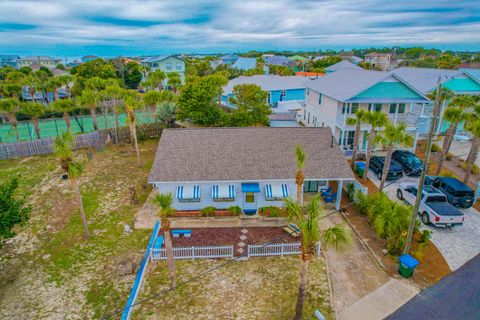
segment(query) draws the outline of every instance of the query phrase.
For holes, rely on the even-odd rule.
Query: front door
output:
[[[246,192],[244,195],[244,208],[247,209],[256,209],[255,194],[254,192]]]
[[[318,181],[304,181],[304,185],[303,190],[305,192],[318,192]]]

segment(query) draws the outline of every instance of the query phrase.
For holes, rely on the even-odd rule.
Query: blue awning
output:
[[[242,183],[241,186],[242,192],[246,193],[249,192],[260,192],[260,188],[258,183]]]

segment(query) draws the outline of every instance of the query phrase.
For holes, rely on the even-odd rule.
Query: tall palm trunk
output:
[[[84,235],[85,239],[89,239],[89,231],[87,222],[85,212],[84,213],[83,201],[79,188],[77,180],[75,178],[71,178],[70,180],[72,187],[74,190],[75,196],[79,204],[80,214],[82,221],[84,229]]]
[[[99,130],[98,122],[96,114],[96,110],[95,106],[91,106],[89,109],[93,124],[94,128],[95,131]]]
[[[393,151],[393,145],[391,144],[389,144],[387,148],[387,154],[385,158],[384,166],[382,174],[381,182],[380,183],[379,190],[382,191],[384,187],[386,179],[387,178],[391,163]]]
[[[469,179],[474,167],[477,158],[480,150],[480,138],[478,137],[474,137],[470,151],[467,160],[467,166],[465,175],[463,181],[466,185],[468,183]]]
[[[364,171],[362,179],[362,183],[365,184],[367,180],[369,164],[371,159],[371,154],[373,146],[374,132],[375,132],[373,126],[369,133],[367,149],[366,154],[366,159]]]
[[[58,89],[57,91],[56,87],[53,91],[54,96],[54,100],[57,101],[59,101]]]
[[[357,123],[355,129],[353,145],[353,150],[352,154],[351,167],[353,171],[355,168],[356,155],[357,153],[359,141],[360,129],[360,123]]]
[[[454,136],[457,130],[459,123],[460,122],[456,122],[452,124],[454,125],[450,125],[446,132],[445,138],[443,142],[442,151],[441,149],[437,170],[436,175],[439,175],[441,170],[442,169],[444,160],[450,149],[453,140],[453,136]]]
[[[139,167],[141,164],[139,150],[138,144],[137,137],[135,122],[135,115],[134,111],[130,110],[128,110],[129,122],[131,136],[132,136],[135,149],[137,158],[137,163]]]
[[[296,183],[297,187],[296,194],[297,203],[300,205],[304,204],[303,203],[303,191],[304,175],[302,171],[300,170],[299,170],[296,175]]]
[[[36,116],[32,116],[32,120],[34,128],[35,131],[38,139],[41,139],[40,133],[39,122],[38,118]]]
[[[307,286],[308,278],[308,270],[309,266],[310,254],[302,253],[301,258],[301,262],[299,278],[299,284],[298,291],[297,300],[294,319],[297,320],[302,320],[303,309],[305,298]]]
[[[170,221],[165,217],[161,219],[162,228],[164,232],[164,237],[167,256],[167,266],[169,270],[170,277],[171,283],[171,289],[175,288],[175,265],[174,260],[173,247],[170,235]]]
[[[14,113],[11,113],[8,115],[11,125],[14,129],[16,137],[16,140],[17,142],[20,141],[19,133],[18,128],[18,122],[16,117]]]
[[[64,112],[63,115],[64,120],[67,127],[67,131],[71,132],[71,123],[70,118],[68,112]]]

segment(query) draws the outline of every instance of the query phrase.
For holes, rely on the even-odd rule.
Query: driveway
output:
[[[452,270],[456,270],[472,258],[480,253],[480,213],[474,208],[468,209],[460,209],[465,215],[465,221],[463,226],[459,226],[451,229],[428,226],[421,224],[421,229],[427,229],[433,232],[431,240],[443,256]],[[385,185],[389,185],[383,190],[388,194],[391,199],[397,199],[396,194],[399,183],[410,182],[418,183],[419,177],[406,177],[395,181],[387,181]],[[380,182],[372,171],[369,171],[368,176],[375,185],[379,186]]]

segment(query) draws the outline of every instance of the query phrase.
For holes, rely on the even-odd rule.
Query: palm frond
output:
[[[341,252],[347,250],[353,244],[353,240],[351,234],[344,223],[341,224],[337,224],[323,231],[320,237],[321,242],[323,247],[327,249],[331,248],[336,251]]]

